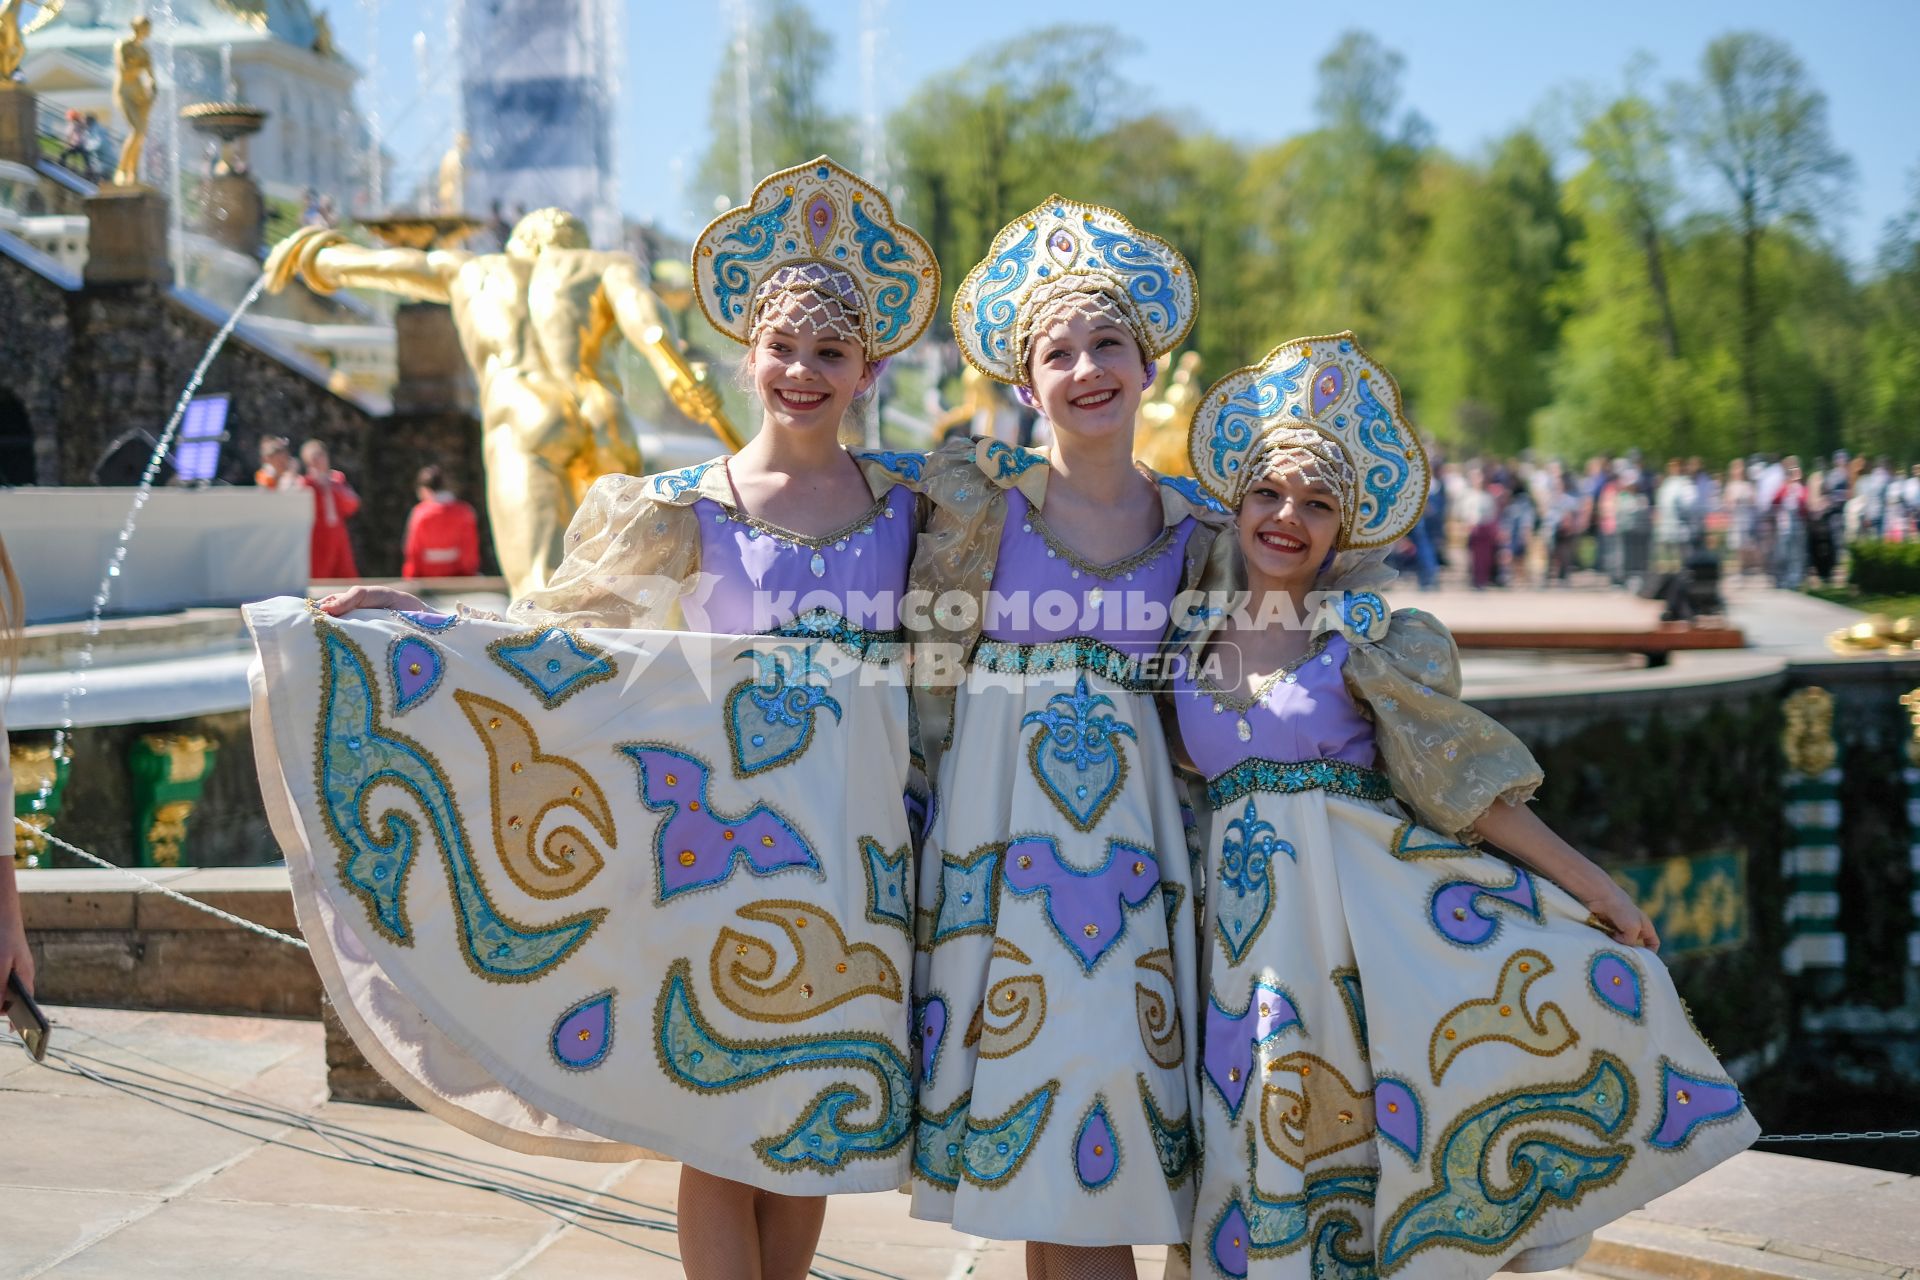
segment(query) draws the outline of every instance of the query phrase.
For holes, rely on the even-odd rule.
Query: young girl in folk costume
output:
[[[968,362],[987,376],[1012,385],[1049,420],[1053,442],[1041,453],[990,440],[960,441],[931,456],[924,489],[933,506],[916,552],[912,584],[932,601],[934,627],[914,670],[923,739],[936,780],[935,817],[921,858],[916,979],[920,1100],[913,1172],[913,1212],[982,1236],[1027,1240],[1031,1276],[1132,1276],[1130,1245],[1184,1241],[1191,1213],[1193,1157],[1189,1088],[1194,1026],[1180,1016],[1181,993],[1195,985],[1193,893],[1181,810],[1143,659],[1160,645],[1176,595],[1194,583],[1225,514],[1193,484],[1139,468],[1131,457],[1135,411],[1157,361],[1180,342],[1193,320],[1194,280],[1181,254],[1110,210],[1055,197],[1005,228],[956,294],[952,324]]]
[[[400,612],[336,623],[289,608],[254,612],[273,730],[257,734],[306,929],[336,1005],[370,1058],[417,1102],[488,1138],[522,1149],[602,1159],[631,1159],[639,1146],[683,1161],[679,1217],[683,1264],[691,1277],[801,1277],[809,1267],[828,1193],[899,1188],[908,1176],[913,1092],[907,995],[912,961],[906,681],[890,676],[916,522],[918,457],[846,453],[835,433],[885,361],[924,332],[940,288],[932,253],[876,189],[825,158],[771,176],[695,242],[693,270],[702,307],[719,331],[744,344],[763,429],[735,456],[644,479],[609,475],[594,485],[567,535],[569,555],[546,587],[511,605],[506,622],[434,615],[400,592],[360,587],[320,604],[327,614],[382,607]],[[702,638],[575,628],[665,627],[678,611]],[[310,691],[316,631],[326,666],[318,707]]]
[[[1195,475],[1234,511],[1244,603],[1196,646],[1197,667],[1174,678],[1171,693],[1182,748],[1207,781],[1205,950],[1198,1105],[1204,1168],[1190,1251],[1196,1273],[1224,1277],[1400,1276],[1462,1280],[1563,1265],[1582,1251],[1589,1232],[1745,1148],[1758,1130],[1688,1017],[1660,960],[1653,925],[1607,875],[1545,826],[1526,805],[1543,775],[1517,738],[1461,701],[1458,653],[1444,627],[1416,609],[1389,613],[1377,591],[1392,577],[1383,556],[1421,515],[1428,464],[1392,380],[1347,334],[1295,340],[1217,383],[1199,405],[1190,440]],[[1483,838],[1517,861],[1476,850]]]

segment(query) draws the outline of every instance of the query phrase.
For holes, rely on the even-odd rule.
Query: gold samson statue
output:
[[[328,228],[303,228],[277,246],[265,265],[269,290],[278,291],[296,277],[321,294],[345,287],[381,290],[419,301],[447,304],[479,389],[490,523],[500,567],[515,598],[542,585],[565,557],[564,532],[588,488],[602,474],[640,472],[640,451],[618,381],[606,364],[613,345],[622,336],[644,355],[680,412],[707,425],[732,450],[742,443],[723,412],[718,392],[695,375],[674,345],[638,261],[627,253],[592,250],[584,224],[566,211],[550,208],[531,212],[517,222],[503,253],[361,247]]]

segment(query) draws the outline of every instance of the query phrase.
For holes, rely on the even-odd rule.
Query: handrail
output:
[[[92,158],[96,167],[95,175],[89,175],[82,169],[76,167],[71,160],[60,160],[60,150],[67,146],[65,109],[55,103],[42,99],[37,101],[36,126],[40,137],[55,144],[56,149],[47,154],[46,159],[94,181],[102,181],[109,174],[122,146],[123,136],[103,123],[97,126],[102,140],[100,149]]]

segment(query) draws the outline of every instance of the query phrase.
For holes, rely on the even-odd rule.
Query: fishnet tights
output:
[[[786,1196],[711,1175],[683,1164],[679,1183],[678,1234],[683,1270],[690,1280],[804,1280],[815,1252],[826,1208],[825,1197]]]
[[[1126,1246],[1087,1247],[1035,1242],[1027,1242],[1026,1247],[1027,1280],[1137,1280],[1137,1273],[1131,1249]]]

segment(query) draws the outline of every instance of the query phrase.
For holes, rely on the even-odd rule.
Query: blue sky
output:
[[[853,115],[861,109],[860,46],[862,10],[878,13],[875,86],[883,115],[927,77],[955,66],[980,49],[1057,19],[1105,22],[1136,37],[1142,50],[1118,68],[1158,106],[1245,142],[1279,138],[1310,126],[1315,64],[1345,26],[1365,27],[1406,58],[1405,103],[1425,116],[1443,147],[1469,155],[1516,125],[1548,122],[1554,93],[1574,85],[1616,88],[1637,53],[1650,56],[1653,84],[1694,74],[1704,45],[1729,29],[1758,29],[1790,43],[1829,98],[1831,133],[1856,164],[1851,213],[1840,222],[1845,252],[1857,262],[1870,258],[1886,221],[1907,206],[1920,149],[1920,82],[1910,62],[1920,42],[1920,0],[1859,0],[1843,5],[1767,0],[1618,0],[1605,4],[1380,0],[1347,11],[1271,2],[1109,0],[1095,9],[1039,10],[1028,0],[805,0],[837,40],[832,105]],[[625,210],[684,232],[696,231],[711,212],[701,194],[682,189],[706,146],[708,94],[730,35],[727,5],[718,0],[624,0],[626,58],[616,142]],[[361,68],[377,71],[361,87],[385,121],[400,187],[432,168],[455,128],[455,98],[444,60],[423,75],[415,51],[416,32],[443,48],[450,0],[332,0],[339,43]]]

